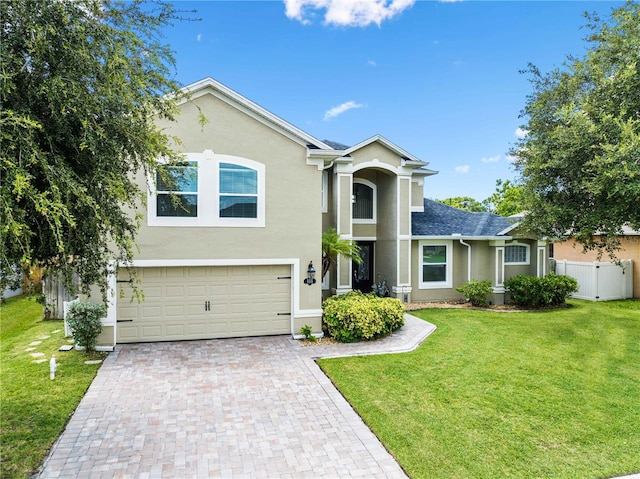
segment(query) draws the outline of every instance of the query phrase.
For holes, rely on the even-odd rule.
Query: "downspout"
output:
[[[470,282],[472,278],[471,277],[471,245],[467,243],[463,242],[462,235],[458,233],[456,233],[452,234],[453,237],[457,237],[461,245],[467,246],[468,250],[468,264],[467,269],[468,277],[467,282]]]

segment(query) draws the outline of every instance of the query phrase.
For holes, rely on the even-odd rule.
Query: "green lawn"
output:
[[[529,313],[504,313],[454,309],[433,309],[412,313],[436,325],[438,329],[414,353],[321,360],[319,364],[412,478],[601,478],[640,472],[640,301],[626,301],[599,303],[571,301],[571,308]]]
[[[70,343],[64,337],[62,320],[43,320],[42,306],[24,296],[9,299],[0,306],[0,477],[16,479],[29,477],[40,466],[48,451],[62,430],[95,376],[100,365],[85,365],[84,360],[104,357],[104,353],[94,353],[90,356],[76,351],[58,352],[59,346]],[[58,368],[55,380],[51,381],[49,375],[49,361],[53,353],[57,356]],[[41,352],[43,356],[31,356]],[[42,358],[46,361],[38,363]]]

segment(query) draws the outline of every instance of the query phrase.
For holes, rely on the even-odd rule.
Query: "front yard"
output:
[[[91,356],[75,351],[59,352],[58,348],[69,343],[64,337],[63,321],[57,320],[43,320],[42,306],[24,297],[13,297],[0,305],[0,477],[8,479],[27,478],[40,466],[48,451],[62,430],[95,376],[100,364],[84,364],[88,360],[97,360],[103,358],[104,354],[94,352]],[[55,353],[58,364],[55,380],[50,380],[49,361]]]
[[[411,313],[437,325],[438,329],[414,352],[406,354],[319,360],[320,365],[412,478],[493,478],[497,477],[604,478],[640,471],[640,301],[626,301],[599,303],[571,301],[571,308],[543,312],[507,313],[454,309],[428,309]]]

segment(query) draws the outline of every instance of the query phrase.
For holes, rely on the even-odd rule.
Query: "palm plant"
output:
[[[339,256],[350,259],[357,264],[361,264],[362,260],[360,253],[360,249],[356,243],[351,240],[341,239],[339,235],[334,228],[330,228],[322,234],[322,279],[327,273],[334,263],[336,263]]]

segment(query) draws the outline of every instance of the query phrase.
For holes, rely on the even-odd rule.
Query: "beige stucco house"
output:
[[[468,213],[424,199],[425,182],[437,181],[427,164],[378,134],[351,147],[316,139],[209,77],[185,88],[192,94],[181,105],[177,121],[159,124],[182,141],[176,146],[184,155],[184,164],[166,169],[167,179],[138,177],[141,185],[149,185],[147,204],[140,207],[142,226],[137,239],[139,252],[132,265],[136,270],[145,301],[132,301],[125,268],[109,278],[110,300],[100,343],[106,349],[117,343],[214,338],[279,334],[298,336],[306,324],[321,333],[322,296],[358,289],[369,292],[373,283],[386,278],[393,295],[405,301],[461,299],[455,288],[471,279],[490,279],[494,287],[494,302],[504,301],[504,279],[519,273],[545,275],[546,243],[513,234],[518,228],[507,219],[487,214]],[[321,266],[321,233],[332,226],[343,238],[355,240],[362,247],[365,261],[359,266],[343,259],[326,278],[309,278],[309,265]],[[204,126],[199,123],[200,112],[209,120]]]

